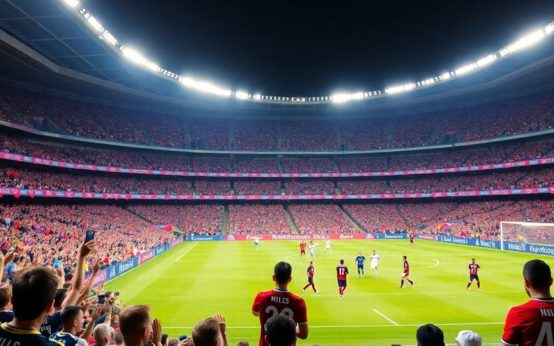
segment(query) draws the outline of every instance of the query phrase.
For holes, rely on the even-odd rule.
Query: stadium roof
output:
[[[9,35],[4,35],[4,53],[12,49],[23,51],[18,43],[26,45],[66,72],[65,77],[70,78],[88,76],[92,78],[79,78],[93,84],[107,87],[122,86],[121,91],[137,91],[142,95],[158,95],[189,104],[201,104],[205,103],[228,106],[229,102],[215,99],[184,90],[173,81],[162,78],[126,61],[112,48],[103,42],[60,0],[44,0],[40,1],[28,0],[0,0],[0,27]],[[553,54],[553,40],[548,40],[543,44],[538,46],[529,51],[514,55],[490,68],[447,83],[394,98],[391,102],[404,99],[419,98],[428,95],[445,93],[493,81],[541,61],[549,67]],[[387,100],[367,101],[365,106],[390,102]],[[231,101],[232,105],[241,104],[241,101]],[[13,58],[13,52],[6,53]],[[15,43],[10,38],[17,39]],[[33,55],[26,51],[26,55]],[[308,104],[304,108],[311,108]],[[78,74],[69,73],[74,71]],[[315,107],[321,108],[320,104]]]

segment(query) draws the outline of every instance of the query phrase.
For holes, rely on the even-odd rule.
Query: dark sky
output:
[[[84,0],[82,1],[121,42],[135,46],[162,66],[174,71],[212,80],[234,89],[243,89],[268,95],[305,96],[317,96],[329,94],[336,90],[367,90],[382,89],[388,85],[421,79],[438,74],[448,68],[454,68],[499,48],[532,29],[554,20],[554,1],[524,0],[370,0],[360,1],[348,0],[318,1],[288,0],[275,1],[209,0]]]

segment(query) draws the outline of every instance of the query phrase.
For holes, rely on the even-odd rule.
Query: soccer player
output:
[[[259,317],[261,330],[259,346],[269,346],[265,339],[267,324],[267,320],[276,315],[286,315],[293,319],[297,325],[296,336],[301,339],[306,339],[308,335],[308,330],[307,311],[304,299],[288,291],[288,286],[291,281],[292,268],[290,264],[285,262],[280,262],[275,265],[274,270],[273,280],[276,286],[274,289],[258,293],[254,301],[252,308],[253,315]]]
[[[312,261],[315,260],[315,250],[316,244],[313,243],[313,241],[310,241],[310,244],[308,246],[308,256]]]
[[[378,267],[380,259],[380,257],[376,252],[376,250],[373,250],[372,253],[370,260],[371,258],[371,269],[373,274],[376,275],[378,274]]]
[[[306,240],[302,240],[300,244],[300,255],[302,256],[306,254],[306,250],[307,244],[305,241]]]
[[[326,240],[326,246],[325,250],[327,253],[331,252],[331,240],[332,239],[328,238]]]
[[[336,266],[337,280],[339,289],[340,299],[343,299],[344,290],[345,290],[347,286],[347,282],[348,268],[344,265],[344,261],[342,258],[340,261],[340,265]]]
[[[304,291],[309,287],[311,286],[316,294],[318,293],[315,287],[314,281],[315,266],[314,268],[313,263],[311,260],[310,264],[307,269],[307,276],[308,282],[303,288]]]
[[[362,255],[362,252],[359,252],[359,255],[356,257],[355,262],[357,263],[357,267],[358,277],[361,277],[363,274],[364,276],[364,268],[365,256]]]
[[[554,344],[553,330],[554,322],[554,300],[549,289],[553,282],[550,268],[546,262],[536,259],[527,262],[524,266],[523,270],[524,284],[525,290],[531,299],[528,303],[513,307],[509,311],[506,320],[502,337],[502,344],[510,346],[513,345],[525,346],[540,345],[550,345]]]
[[[410,246],[412,246],[413,248],[414,244],[414,237],[415,239],[414,231],[411,231],[409,234],[409,238]]]
[[[403,256],[403,272],[401,277],[400,288],[403,288],[404,284],[405,279],[406,280],[410,283],[411,287],[413,287],[414,283],[413,281],[409,279],[410,269],[409,264],[407,260],[407,256]]]
[[[472,258],[472,262],[470,263],[468,267],[469,271],[469,281],[467,285],[467,290],[469,290],[471,285],[472,285],[473,280],[477,280],[477,286],[479,291],[480,289],[480,282],[478,274],[478,271],[480,268],[479,264],[475,263],[475,258]]]
[[[258,250],[260,242],[260,240],[258,236],[257,235],[254,239],[254,243],[256,250]]]

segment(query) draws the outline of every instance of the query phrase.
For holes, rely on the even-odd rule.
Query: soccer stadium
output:
[[[267,2],[55,0],[0,0],[0,346],[48,345],[265,346],[459,345],[554,346],[554,299],[551,294],[554,237],[554,3],[548,1],[409,1]]]

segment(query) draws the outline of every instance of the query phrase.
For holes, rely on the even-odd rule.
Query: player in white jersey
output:
[[[376,252],[376,250],[373,250],[370,258],[371,262],[370,263],[371,269],[373,274],[376,275],[378,274],[378,267],[380,259],[380,257]]]
[[[259,236],[258,238],[257,235],[254,239],[254,243],[256,250],[258,250],[260,242]]]
[[[330,238],[327,238],[326,243],[325,251],[327,252],[331,252],[331,242]]]
[[[312,243],[314,242],[312,241],[311,240],[308,246],[308,259],[313,260],[315,260],[315,250],[316,244]]]

